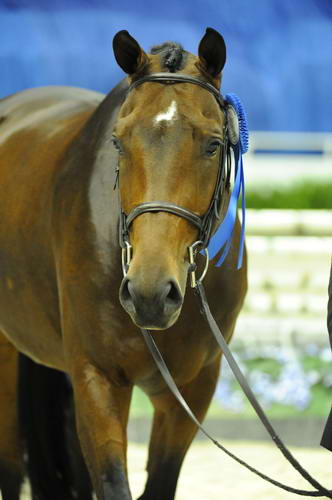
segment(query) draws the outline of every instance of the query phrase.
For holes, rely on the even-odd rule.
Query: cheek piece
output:
[[[247,118],[244,108],[238,96],[232,93],[225,95],[228,126],[228,139],[231,150],[232,148],[235,167],[234,172],[234,186],[231,194],[228,208],[224,219],[210,240],[208,247],[210,259],[212,259],[221,251],[221,255],[215,265],[217,267],[221,266],[227,256],[231,246],[236,220],[238,201],[241,194],[242,216],[242,224],[237,265],[238,270],[242,266],[244,246],[245,224],[245,190],[243,164],[242,155],[248,151],[249,145],[249,136]]]

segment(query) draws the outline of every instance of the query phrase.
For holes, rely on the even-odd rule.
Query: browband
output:
[[[225,106],[225,102],[223,97],[218,90],[214,86],[207,82],[201,80],[192,76],[183,74],[178,74],[163,72],[155,73],[147,75],[135,81],[130,85],[128,89],[128,93],[142,84],[148,82],[159,82],[165,84],[188,83],[195,84],[203,88],[213,94],[216,99],[221,107],[224,108]]]

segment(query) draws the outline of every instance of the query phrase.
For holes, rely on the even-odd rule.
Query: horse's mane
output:
[[[172,73],[177,71],[183,69],[185,62],[187,52],[183,48],[180,44],[175,42],[169,41],[160,45],[156,45],[151,48],[151,54],[161,54],[161,69],[167,69]]]

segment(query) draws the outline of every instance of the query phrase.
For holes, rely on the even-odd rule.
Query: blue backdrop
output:
[[[250,128],[254,130],[295,131],[332,131],[332,0],[167,0],[160,2],[153,0],[126,0],[114,2],[109,0],[0,0],[0,72],[0,97],[28,87],[55,84],[80,86],[107,92],[122,76],[121,70],[116,66],[111,49],[113,36],[119,29],[127,29],[147,51],[154,44],[169,40],[179,41],[188,50],[196,53],[199,41],[208,25],[223,33],[228,49],[228,58],[224,73],[223,92],[236,92],[243,100],[248,111]]]

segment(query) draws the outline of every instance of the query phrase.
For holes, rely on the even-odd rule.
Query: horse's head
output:
[[[114,133],[114,143],[119,152],[119,181],[122,210],[127,216],[136,207],[145,202],[165,202],[182,207],[202,217],[209,209],[215,189],[223,140],[224,114],[213,94],[200,86],[182,82],[168,85],[160,82],[145,82],[132,89],[128,94],[120,110]],[[133,254],[127,275],[123,279],[120,291],[120,299],[123,306],[138,326],[153,329],[166,329],[176,321],[180,313],[186,286],[188,271],[188,247],[199,238],[199,230],[194,224],[181,216],[163,211],[144,212],[131,221],[129,231]],[[199,44],[198,57],[184,51],[178,44],[168,43],[152,49],[151,54],[146,54],[132,37],[125,31],[119,32],[114,39],[114,51],[117,62],[129,76],[130,85],[146,75],[158,72],[169,72],[170,79],[175,73],[189,75],[219,89],[222,71],[226,57],[225,43],[221,35],[209,28]]]

